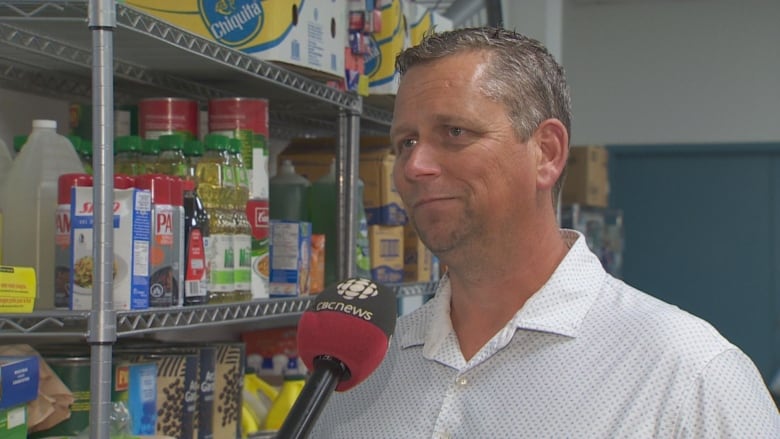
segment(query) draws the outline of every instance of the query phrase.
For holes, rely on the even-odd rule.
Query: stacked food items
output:
[[[395,159],[386,137],[362,137],[360,142],[358,206],[358,215],[363,214],[364,221],[358,224],[357,270],[361,275],[369,276],[375,281],[387,284],[395,284],[403,282],[429,282],[438,278],[439,270],[435,268],[435,259],[431,253],[420,241],[413,227],[408,222],[407,213],[400,197],[394,187],[392,174]],[[334,139],[295,139],[279,157],[283,168],[294,168],[299,175],[315,182],[311,186],[311,215],[314,233],[325,233],[326,249],[326,279],[331,280],[336,268],[327,264],[335,254],[335,247],[328,244],[335,233],[335,173],[333,167],[335,152]],[[322,187],[329,187],[333,202],[326,202],[328,190]],[[330,215],[324,214],[329,205],[333,207]],[[332,223],[327,222],[327,218],[334,218]],[[274,182],[272,178],[271,185],[273,192]],[[365,274],[359,272],[366,269]]]
[[[242,412],[242,391],[244,379],[245,348],[243,343],[162,344],[136,341],[124,341],[115,346],[112,364],[111,405],[111,435],[131,437],[153,435],[160,437],[209,439],[227,437],[238,437]],[[59,408],[68,412],[55,424],[30,434],[29,438],[68,437],[88,434],[90,424],[90,366],[89,353],[83,345],[37,346],[43,362],[53,371],[54,377],[64,385],[64,391],[69,397],[68,402]]]
[[[211,100],[206,118],[210,133],[198,140],[199,107],[197,101],[174,98],[159,98],[140,101],[136,116],[139,135],[120,135],[115,138],[113,191],[114,257],[112,269],[115,309],[124,310],[209,303],[235,302],[268,297],[268,127],[267,102],[261,99],[231,98]],[[35,121],[32,136],[18,136],[19,153],[3,186],[0,209],[6,211],[2,264],[35,268],[38,280],[36,309],[91,309],[95,273],[93,208],[93,181],[79,154],[89,142],[73,134],[69,139],[57,133],[54,121]],[[84,121],[78,122],[72,132],[84,132]],[[36,218],[53,218],[52,222],[30,220]]]

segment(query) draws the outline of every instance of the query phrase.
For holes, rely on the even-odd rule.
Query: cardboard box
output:
[[[408,46],[408,19],[405,14],[406,2],[401,0],[385,0],[380,7],[382,25],[379,32],[370,34],[368,41],[368,54],[365,59],[364,70],[369,79],[369,88],[370,94],[384,95],[389,94],[396,94],[398,88],[399,76],[395,67],[395,59],[398,53]]]
[[[430,282],[432,278],[432,253],[421,241],[413,225],[407,223],[404,227],[404,282]]]
[[[159,0],[125,0],[126,4],[204,38],[243,52],[263,60],[280,62],[341,79],[344,75],[344,49],[347,45],[348,32],[347,23],[348,8],[346,0],[249,0],[241,2],[230,1],[222,2],[214,1],[184,0],[164,3],[164,9]]]
[[[453,22],[449,19],[438,13],[421,5],[404,0],[409,20],[409,48],[418,45],[422,40],[424,36],[432,32],[439,33],[451,30],[453,29]]]
[[[39,360],[37,356],[2,356],[0,359],[0,409],[9,409],[33,400],[38,397],[39,379]]]
[[[588,206],[607,207],[609,190],[608,179],[608,152],[604,146],[582,146],[580,147],[571,147],[567,167],[567,173],[562,192],[562,204],[566,205],[576,203]]]
[[[366,220],[369,225],[404,225],[408,220],[406,209],[394,185],[393,178],[393,169],[395,158],[390,147],[390,140],[386,137],[363,137],[360,141],[359,177],[364,182],[364,194],[363,199],[366,212]],[[290,159],[298,173],[313,182],[328,173],[330,164],[335,157],[335,139],[295,139],[279,157],[279,161]]]
[[[294,297],[308,295],[310,291],[310,263],[311,241],[311,223],[281,220],[271,220],[270,227],[270,297]]]
[[[386,284],[393,284],[403,282],[404,265],[403,252],[404,230],[403,226],[393,226],[373,225],[368,227],[369,237],[369,244],[371,256],[371,276],[374,281]]]

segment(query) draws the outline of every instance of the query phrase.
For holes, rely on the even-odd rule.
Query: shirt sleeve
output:
[[[780,414],[761,376],[753,363],[743,352],[735,348],[720,353],[705,367],[682,404],[680,421],[677,438],[700,438],[729,437],[780,438]]]

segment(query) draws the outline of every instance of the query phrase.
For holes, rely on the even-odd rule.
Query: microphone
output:
[[[356,386],[370,376],[383,360],[388,350],[390,339],[394,331],[397,314],[396,298],[392,291],[367,279],[351,278],[321,292],[300,318],[297,333],[297,348],[299,357],[312,372],[277,434],[278,438],[303,438],[307,437],[331,395],[335,391],[346,391]]]

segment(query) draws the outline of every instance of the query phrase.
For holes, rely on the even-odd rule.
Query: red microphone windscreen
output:
[[[397,313],[395,296],[390,290],[364,279],[350,279],[320,293],[308,310],[304,312],[298,324],[297,339],[297,348],[299,357],[309,369],[313,369],[314,359],[319,356],[327,355],[335,358],[342,362],[350,372],[350,376],[341,381],[336,388],[337,392],[348,390],[365,380],[381,363],[388,350],[389,340],[394,330]]]

